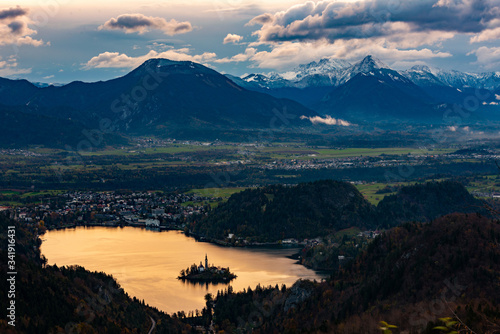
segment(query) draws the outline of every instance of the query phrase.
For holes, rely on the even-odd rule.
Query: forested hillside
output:
[[[291,187],[279,185],[274,185],[256,189],[249,189],[231,196],[228,201],[215,209],[205,218],[198,222],[193,223],[193,231],[199,235],[206,235],[213,238],[224,239],[231,233],[257,241],[274,241],[286,238],[309,238],[343,229],[353,225],[368,228],[374,227],[372,216],[375,209],[351,183],[329,180],[308,183],[304,183]]]
[[[469,193],[465,187],[459,183],[451,181],[444,181],[440,182],[429,182],[422,184],[416,184],[409,186],[401,187],[396,194],[387,196],[377,205],[377,220],[380,225],[384,227],[396,226],[409,221],[429,221],[443,215],[456,212],[468,213],[475,212],[487,213],[482,202]]]
[[[307,332],[360,333],[379,333],[379,321],[385,321],[398,327],[393,333],[440,333],[431,329],[438,324],[438,319],[447,316],[458,319],[476,333],[497,333],[500,329],[500,240],[500,224],[476,214],[453,214],[438,219],[430,223],[408,224],[395,228],[379,237],[349,265],[335,274],[325,283],[298,282],[291,288],[276,287],[251,289],[241,293],[226,292],[216,298],[215,316],[217,327],[225,333],[252,331],[256,333],[292,333]]]
[[[304,239],[327,235],[349,227],[357,227],[362,229],[389,228],[408,222],[420,222],[429,221],[440,216],[456,212],[479,212],[487,214],[482,202],[476,199],[459,183],[450,181],[432,182],[401,187],[396,194],[385,197],[376,207],[370,204],[354,186],[347,182],[328,180],[323,180],[291,186],[274,185],[248,190],[232,195],[227,202],[210,211],[206,217],[197,217],[191,224],[192,231],[199,236],[223,240],[230,234],[252,241],[261,241],[273,242],[288,238]]]

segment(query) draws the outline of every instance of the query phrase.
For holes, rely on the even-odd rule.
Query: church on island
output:
[[[186,269],[181,270],[180,274],[177,279],[192,281],[211,282],[229,282],[237,276],[230,272],[229,268],[225,268],[214,266],[216,265],[209,266],[207,253],[205,256],[205,262],[200,261],[199,265],[194,264]]]
[[[202,261],[200,261],[200,265],[198,266],[198,270],[199,272],[203,272],[207,269],[209,268],[208,263],[208,258],[206,253],[205,258],[205,266],[203,266]]]

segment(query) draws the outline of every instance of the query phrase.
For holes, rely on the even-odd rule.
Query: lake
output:
[[[79,227],[70,229],[48,231],[43,237],[41,251],[47,258],[49,264],[61,266],[70,265],[80,265],[91,271],[101,271],[113,275],[128,294],[144,301],[148,304],[169,313],[180,311],[200,310],[205,306],[204,297],[208,292],[216,295],[217,291],[227,288],[226,284],[208,285],[193,284],[176,279],[180,271],[195,263],[199,264],[207,254],[209,263],[218,266],[227,267],[238,276],[230,284],[236,292],[250,287],[254,289],[258,283],[262,286],[285,284],[290,287],[299,278],[322,280],[322,276],[286,257],[297,252],[297,248],[236,248],[222,247],[204,242],[200,242],[177,231],[154,231],[143,228],[125,227],[121,228],[107,227]]]

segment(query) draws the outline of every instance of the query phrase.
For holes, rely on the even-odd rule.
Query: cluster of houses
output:
[[[200,203],[206,203],[213,199],[196,195],[184,194],[166,194],[155,192],[133,192],[129,193],[107,192],[89,192],[70,192],[58,195],[54,197],[41,199],[40,203],[33,204],[29,206],[12,208],[4,207],[3,210],[10,210],[11,217],[20,221],[31,223],[43,221],[46,227],[67,227],[73,225],[87,224],[100,225],[129,225],[162,228],[183,228],[186,217],[195,214],[205,213],[206,208]]]
[[[358,232],[358,237],[364,237],[370,239],[372,239],[378,236],[381,232],[378,230],[374,230],[376,231],[363,231],[359,233]]]
[[[19,149],[0,149],[0,155],[10,155],[14,156],[33,157],[37,157],[42,156],[42,154],[27,150]]]

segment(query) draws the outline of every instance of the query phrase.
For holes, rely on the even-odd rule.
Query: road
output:
[[[150,316],[150,317],[152,324],[150,329],[148,333],[149,334],[151,334],[153,331],[156,325],[156,321]]]

